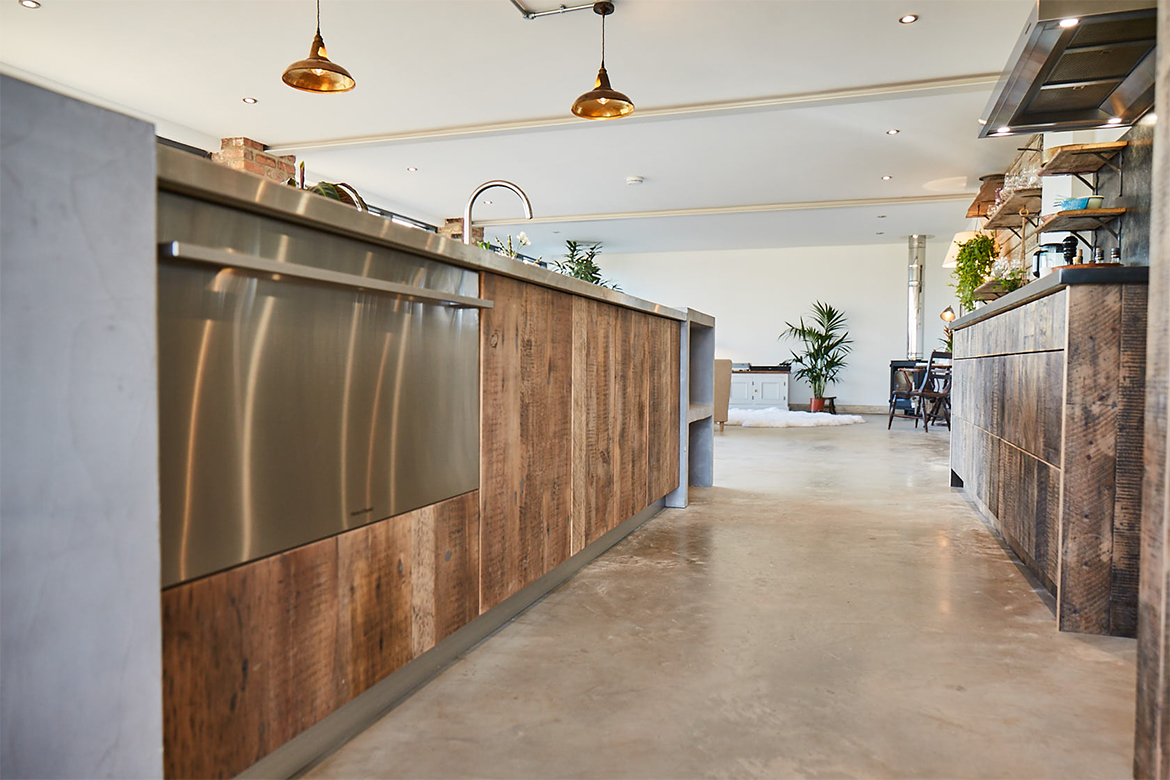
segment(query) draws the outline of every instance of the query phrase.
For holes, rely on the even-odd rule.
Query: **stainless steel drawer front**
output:
[[[364,290],[309,278],[163,257],[159,265],[160,460],[163,586],[175,584],[478,488],[478,309],[414,300],[381,290]],[[346,256],[337,236],[301,234],[268,259],[308,265]],[[428,287],[426,267],[399,268],[409,257],[381,257],[376,246],[364,266],[381,269],[380,276]],[[447,290],[467,292],[470,286],[458,270]],[[267,247],[259,244],[221,247],[252,254]],[[193,240],[191,235],[165,235],[161,228],[176,212],[160,219],[160,238]],[[263,218],[229,211],[233,219],[252,222]],[[213,235],[198,240],[215,247]]]

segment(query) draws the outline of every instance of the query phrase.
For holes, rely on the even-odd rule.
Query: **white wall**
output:
[[[159,777],[163,771],[156,338],[154,129],[151,125],[4,77],[0,79],[0,150],[4,162],[0,176],[0,286],[0,777]]]
[[[602,253],[598,259],[605,276],[617,282],[627,293],[664,304],[701,310],[716,317],[716,357],[764,365],[788,360],[794,342],[776,340],[786,321],[795,322],[818,299],[845,311],[855,348],[840,382],[825,392],[837,396],[838,405],[886,406],[888,398],[889,360],[906,358],[907,281],[908,248],[906,240],[875,245],[657,253],[623,255]],[[950,271],[940,268],[951,236],[928,240],[925,273],[923,354],[939,347],[944,328],[938,314],[949,304],[958,309],[949,280]],[[807,404],[810,394],[807,384],[795,381],[789,393],[792,405]],[[963,228],[961,209],[957,206],[956,229]]]

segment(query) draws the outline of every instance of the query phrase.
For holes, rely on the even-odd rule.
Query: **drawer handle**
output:
[[[461,308],[494,308],[492,301],[375,279],[293,263],[279,262],[253,255],[218,249],[176,241],[161,243],[159,249],[160,255],[166,258],[199,262],[217,266],[292,277],[338,286],[387,293],[404,299],[426,303],[434,303]]]

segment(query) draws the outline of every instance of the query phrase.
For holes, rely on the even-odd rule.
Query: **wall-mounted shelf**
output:
[[[1126,212],[1126,208],[1101,208],[1091,209],[1060,211],[1046,216],[1042,220],[1037,232],[1074,232],[1092,230],[1104,228],[1115,234],[1107,225],[1122,215]]]
[[[991,279],[978,286],[972,293],[973,300],[980,301],[993,301],[1008,294],[1009,291],[1004,288],[1002,280],[998,279]]]
[[[967,218],[986,217],[995,203],[997,190],[1002,187],[1005,179],[1005,174],[991,174],[980,178],[981,183],[980,190],[967,210]]]
[[[713,483],[714,411],[714,368],[715,320],[712,316],[687,308],[687,319],[680,323],[680,370],[679,403],[681,412],[679,423],[679,486],[666,496],[666,506],[674,508],[682,508],[688,505],[688,486],[710,487]]]
[[[1021,228],[1026,222],[1035,218],[1042,206],[1041,188],[1026,188],[1012,192],[1004,203],[993,213],[989,215],[988,222],[984,225],[984,229],[1012,229]]]
[[[1053,156],[1040,170],[1040,176],[1073,175],[1095,173],[1107,165],[1118,171],[1117,166],[1112,163],[1112,158],[1128,145],[1125,141],[1106,143],[1074,144],[1058,147]]]

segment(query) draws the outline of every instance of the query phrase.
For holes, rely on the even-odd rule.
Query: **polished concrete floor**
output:
[[[716,488],[693,491],[689,509],[665,511],[461,660],[310,773],[310,777],[693,778],[867,777],[1129,778],[1134,708],[1134,640],[1057,633],[1050,609],[948,479],[946,430],[926,434],[903,422],[887,433],[884,418],[861,425],[819,429],[729,429],[716,439]]]

